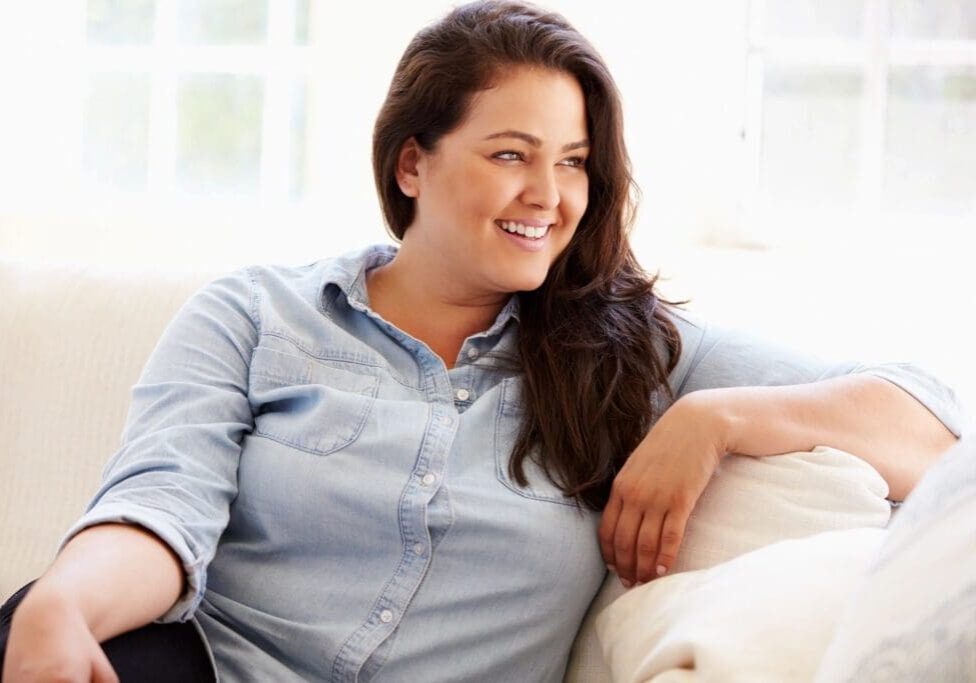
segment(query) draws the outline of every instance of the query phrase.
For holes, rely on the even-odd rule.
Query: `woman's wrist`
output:
[[[688,420],[698,428],[706,431],[711,437],[720,459],[729,453],[739,452],[735,445],[739,443],[737,435],[742,423],[732,396],[736,388],[717,388],[694,391],[682,397],[675,405],[681,405],[681,409],[688,411]]]
[[[57,620],[61,621],[69,616],[84,621],[90,630],[91,626],[84,617],[83,609],[74,598],[71,591],[54,579],[47,577],[42,577],[35,582],[14,612],[12,620],[12,627],[21,622]]]

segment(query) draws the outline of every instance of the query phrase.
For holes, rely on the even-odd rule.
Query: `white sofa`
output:
[[[111,273],[78,267],[26,265],[0,261],[0,482],[0,596],[4,598],[46,569],[65,530],[78,518],[97,485],[103,464],[117,448],[129,400],[129,391],[165,325],[194,290],[212,277],[212,273]],[[889,521],[883,480],[866,464],[846,454],[824,452],[761,460],[745,458],[724,465],[723,475],[705,491],[688,530],[677,570],[711,567],[746,552],[783,539],[798,538],[826,530],[884,526]],[[613,602],[625,591],[611,575],[592,607],[578,637],[565,680],[577,683],[600,683],[611,680],[594,628],[599,611],[611,603],[626,604],[617,614],[619,623],[646,608],[634,599]],[[649,584],[658,593],[667,592],[668,580],[685,591],[698,574],[689,573]],[[643,646],[638,640],[624,645],[604,649],[622,662]],[[728,532],[762,518],[765,525],[740,538]],[[833,621],[818,624],[822,640],[832,632]],[[604,620],[602,634],[620,632]],[[788,492],[792,510],[782,509]],[[794,497],[801,488],[817,492]],[[655,680],[696,680],[680,676]],[[814,667],[820,651],[810,657]]]

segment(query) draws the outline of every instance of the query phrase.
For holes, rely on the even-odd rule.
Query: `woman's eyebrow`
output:
[[[540,147],[543,143],[538,137],[524,132],[513,130],[508,130],[489,135],[483,139],[487,140],[508,137],[522,140],[535,147]],[[566,152],[577,149],[588,147],[590,142],[586,139],[567,144],[562,147],[561,151]]]

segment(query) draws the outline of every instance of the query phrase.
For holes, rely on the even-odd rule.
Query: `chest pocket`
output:
[[[523,462],[523,468],[527,481],[527,486],[521,486],[510,476],[508,467],[520,426],[522,414],[522,404],[519,378],[513,377],[501,381],[501,393],[493,433],[496,476],[501,483],[513,492],[525,498],[572,506],[576,506],[574,500],[565,496],[561,490],[551,482],[541,467],[537,464],[538,452],[535,448]]]
[[[348,369],[258,346],[252,358],[249,395],[254,416],[254,433],[308,453],[326,455],[342,449],[355,441],[363,430],[378,390],[379,379],[363,366]]]

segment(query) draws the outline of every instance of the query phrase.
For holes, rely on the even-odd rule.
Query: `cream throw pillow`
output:
[[[885,499],[889,489],[882,477],[863,460],[837,449],[818,447],[811,451],[759,458],[731,455],[724,458],[699,500],[686,528],[686,533],[673,573],[707,568],[745,553],[783,540],[802,537],[825,531],[863,527],[884,527],[890,518],[890,505]],[[609,669],[603,659],[595,628],[596,615],[625,592],[615,575],[609,574],[603,586],[591,605],[572,650],[565,680],[569,683],[602,683],[611,680]]]
[[[596,626],[614,683],[671,683],[681,681],[736,683],[807,683],[814,675],[845,605],[884,538],[886,530],[863,528],[829,532],[781,542],[753,551],[707,570],[677,573],[628,591],[597,617]]]

